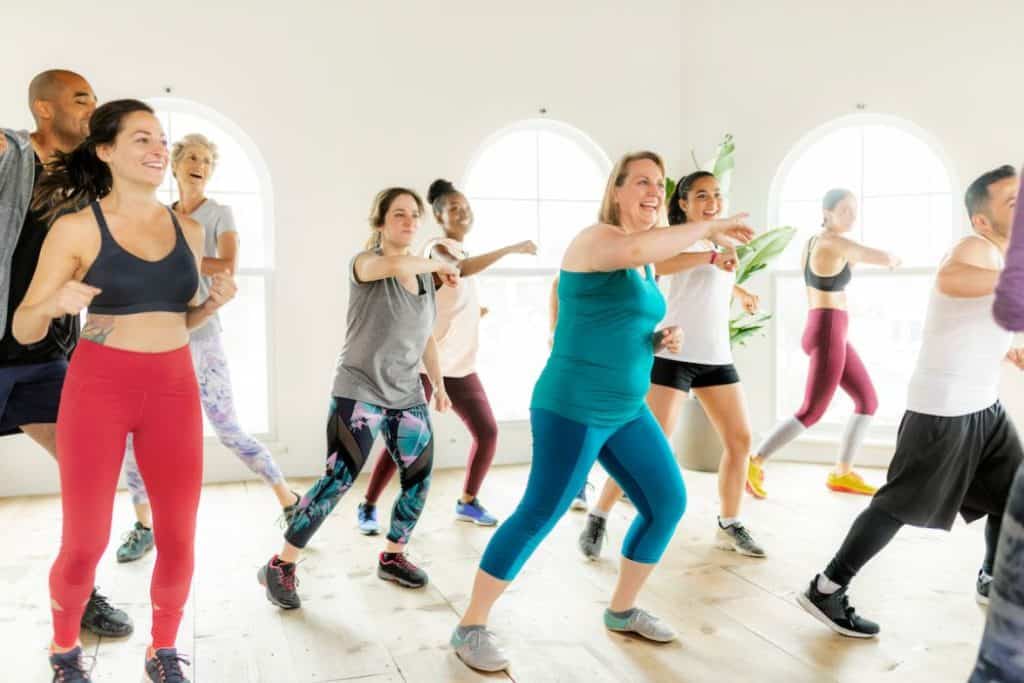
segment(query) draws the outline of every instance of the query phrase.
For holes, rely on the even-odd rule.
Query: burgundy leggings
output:
[[[809,310],[801,347],[810,357],[804,402],[794,417],[805,427],[810,427],[819,421],[826,411],[838,386],[842,388],[851,398],[855,405],[855,414],[873,415],[877,408],[877,399],[874,387],[863,363],[853,347],[847,342],[848,316],[845,310],[822,308],[815,308]]]
[[[116,349],[83,340],[74,351],[63,388],[57,421],[57,451],[60,476],[63,526],[60,550],[49,575],[55,645],[70,649],[78,639],[81,617],[93,587],[95,568],[109,542],[114,501],[128,433],[133,433],[138,467],[151,499],[157,555],[151,579],[152,643],[155,649],[173,647],[193,575],[195,529],[202,474],[202,421],[197,382],[188,346],[162,353],[140,353]]]
[[[464,377],[444,377],[444,383],[454,411],[461,419],[469,430],[473,440],[468,459],[464,484],[465,493],[476,496],[494,458],[497,441],[497,425],[484,389],[476,372]],[[366,500],[374,505],[396,471],[396,465],[386,452],[382,452],[377,458],[366,493]],[[426,374],[421,376],[428,404],[432,396],[432,388]]]

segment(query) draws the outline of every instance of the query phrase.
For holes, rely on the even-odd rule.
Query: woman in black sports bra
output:
[[[198,302],[198,266],[203,250],[203,227],[192,218],[175,215],[155,197],[168,165],[166,138],[150,106],[135,100],[117,100],[97,108],[90,120],[90,135],[72,153],[60,156],[40,184],[33,204],[49,218],[88,205],[56,219],[47,235],[33,280],[13,322],[13,335],[24,345],[42,337],[51,318],[89,308],[82,339],[72,357],[62,393],[57,424],[57,448],[62,490],[63,528],[61,549],[49,576],[54,628],[50,660],[57,679],[71,683],[90,680],[80,661],[79,621],[93,584],[94,570],[109,540],[112,510],[127,434],[133,433],[138,465],[151,498],[158,552],[152,580],[153,629],[145,666],[150,682],[185,681],[175,639],[192,578],[195,526],[202,472],[202,425],[197,384],[189,350],[189,329],[199,326],[236,293],[230,273],[214,275],[208,299]]]
[[[847,340],[848,319],[845,290],[851,279],[853,264],[862,263],[894,268],[901,262],[894,254],[864,246],[844,236],[852,229],[857,217],[857,199],[848,189],[832,189],[823,198],[823,230],[810,240],[804,254],[804,279],[808,296],[809,310],[802,345],[810,360],[803,404],[794,417],[779,424],[759,446],[748,467],[747,491],[756,497],[765,498],[763,464],[771,455],[821,419],[828,407],[837,388],[841,387],[854,401],[855,410],[843,434],[835,468],[828,476],[826,486],[833,491],[870,495],[877,489],[865,482],[852,468],[852,462],[877,408],[877,398],[870,378],[859,356]]]

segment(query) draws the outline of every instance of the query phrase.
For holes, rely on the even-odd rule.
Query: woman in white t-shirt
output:
[[[751,314],[758,309],[758,297],[736,285],[734,271],[737,266],[736,251],[717,251],[710,242],[699,242],[690,249],[656,265],[657,275],[669,278],[665,325],[679,326],[685,335],[680,353],[658,352],[654,361],[647,404],[667,436],[671,436],[685,401],[692,390],[724,443],[724,450],[719,469],[720,510],[716,540],[718,546],[751,557],[764,557],[764,551],[754,540],[739,518],[746,476],[747,460],[751,445],[751,429],[744,395],[731,353],[729,325],[733,297]],[[672,226],[690,220],[712,220],[718,218],[722,209],[722,195],[718,180],[709,172],[699,171],[681,179],[668,203],[668,219]],[[609,477],[596,504],[590,511],[585,528],[579,538],[580,550],[592,560],[600,555],[607,517],[623,490]]]
[[[437,315],[434,332],[438,347],[443,380],[454,411],[468,428],[473,441],[468,457],[463,492],[455,507],[456,519],[484,526],[495,526],[498,520],[486,510],[476,497],[493,459],[497,443],[497,425],[484,388],[476,372],[476,358],[479,345],[479,322],[486,310],[480,306],[475,278],[469,277],[486,269],[503,257],[512,254],[536,254],[537,248],[533,242],[525,241],[474,257],[449,253],[444,243],[462,242],[473,226],[473,214],[467,198],[447,180],[437,179],[430,185],[427,197],[436,221],[444,229],[445,239],[433,239],[424,246],[424,256],[444,259],[458,264],[462,278],[457,287],[445,287],[437,292]],[[397,469],[392,459],[384,454],[377,459],[364,500],[358,507],[358,527],[364,535],[380,533],[375,504]],[[429,402],[431,388],[425,374],[422,378]]]

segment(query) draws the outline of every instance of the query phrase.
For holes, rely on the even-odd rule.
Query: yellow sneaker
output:
[[[838,475],[834,472],[829,473],[826,485],[831,490],[837,492],[872,496],[877,491],[877,487],[872,486],[868,484],[855,472],[851,471],[843,475]]]
[[[763,499],[768,497],[763,485],[764,479],[764,469],[751,458],[748,462],[748,474],[746,482],[746,491],[756,498]]]

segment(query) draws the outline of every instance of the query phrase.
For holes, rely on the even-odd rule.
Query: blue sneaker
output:
[[[587,495],[587,488],[592,486],[588,480],[584,484],[571,502],[570,509],[578,511],[588,510]]]
[[[472,522],[480,526],[495,526],[498,522],[497,518],[490,514],[482,505],[476,497],[471,502],[463,503],[460,499],[456,505],[456,519],[463,521]]]
[[[370,536],[377,535],[380,531],[380,525],[377,519],[376,506],[365,502],[358,505],[358,527],[361,534]]]

